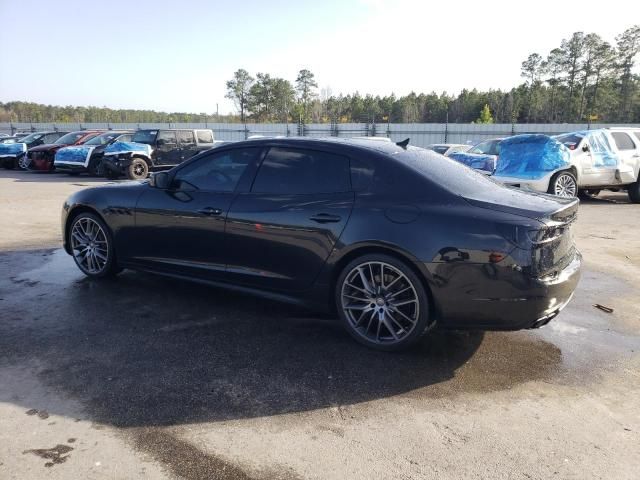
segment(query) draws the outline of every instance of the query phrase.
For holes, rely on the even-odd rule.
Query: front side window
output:
[[[105,145],[111,142],[121,134],[113,132],[109,132],[102,134],[98,135],[85,142],[85,145]]]
[[[259,193],[286,194],[310,194],[346,192],[351,190],[349,158],[343,156],[325,152],[287,148],[271,148],[263,162],[254,181],[252,191]]]
[[[156,130],[140,130],[135,133],[131,141],[137,143],[142,143],[151,145],[155,142],[156,136],[159,132]]]
[[[53,143],[55,144],[62,145],[72,145],[76,143],[81,138],[86,135],[84,132],[71,132],[61,137]]]
[[[178,189],[191,189],[218,192],[233,192],[246,168],[256,157],[260,148],[242,148],[213,153],[202,157],[180,169],[173,180]]]
[[[167,145],[174,146],[177,144],[176,137],[176,133],[173,131],[159,131],[157,138],[157,142],[158,146]]]

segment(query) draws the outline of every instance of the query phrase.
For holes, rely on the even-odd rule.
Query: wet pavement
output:
[[[416,348],[401,354],[376,353],[353,342],[333,319],[303,309],[196,284],[129,271],[107,281],[92,281],[83,276],[66,253],[56,246],[58,205],[51,205],[50,220],[43,213],[41,236],[25,237],[25,248],[16,243],[16,232],[0,249],[0,425],[0,478],[487,478],[636,478],[640,467],[640,334],[638,307],[638,241],[623,226],[640,220],[640,209],[617,196],[581,204],[577,241],[587,260],[583,278],[571,304],[545,328],[518,333],[434,331]],[[61,197],[84,184],[76,179],[51,183]],[[0,178],[0,187],[16,188],[14,175]],[[613,314],[596,309],[595,302],[614,307]],[[3,209],[0,220],[15,214]]]

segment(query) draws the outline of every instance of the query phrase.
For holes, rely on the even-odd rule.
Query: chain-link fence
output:
[[[0,123],[0,132],[11,134],[17,132],[31,132],[48,130],[69,131],[88,129],[128,129],[151,128],[205,128],[212,129],[217,140],[237,141],[256,136],[360,137],[377,136],[387,137],[394,141],[399,141],[409,137],[412,145],[423,147],[435,143],[454,143],[471,144],[484,139],[508,136],[525,133],[542,133],[550,135],[575,131],[625,125],[599,124],[429,124],[409,123],[403,124],[389,123],[354,123],[290,124],[252,123],[243,124],[235,123],[206,123]]]

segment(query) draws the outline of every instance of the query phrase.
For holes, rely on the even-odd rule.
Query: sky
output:
[[[241,67],[253,74],[262,72],[294,81],[300,68],[312,70],[320,88],[329,88],[334,95],[357,92],[378,95],[438,92],[458,93],[462,88],[507,89],[520,83],[520,63],[532,52],[544,55],[575,31],[594,32],[611,42],[625,29],[640,21],[640,2],[627,0],[594,1],[556,0],[550,1],[454,0],[433,2],[426,0],[321,0],[312,1],[256,0],[220,1],[209,0],[154,1],[0,0],[0,47],[0,102],[19,100],[58,105],[86,105],[200,113],[228,113],[235,108],[225,96],[225,82]]]

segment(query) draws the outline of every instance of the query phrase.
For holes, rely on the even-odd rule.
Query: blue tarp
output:
[[[499,176],[527,179],[538,179],[556,170],[570,166],[570,151],[560,142],[546,135],[538,134],[523,134],[504,139],[501,143],[501,149],[494,175]]]
[[[71,162],[75,163],[84,164],[89,160],[91,153],[95,147],[83,145],[73,146],[66,147],[59,149],[56,153],[54,162]]]
[[[447,156],[474,169],[483,170],[489,172],[493,172],[496,165],[496,157],[493,155],[479,154],[475,154],[463,152],[453,152]]]
[[[5,143],[0,145],[0,155],[18,155],[27,151],[27,147],[25,143]]]
[[[105,154],[126,153],[143,153],[149,157],[151,153],[151,146],[146,144],[130,142],[115,142],[105,148]]]

